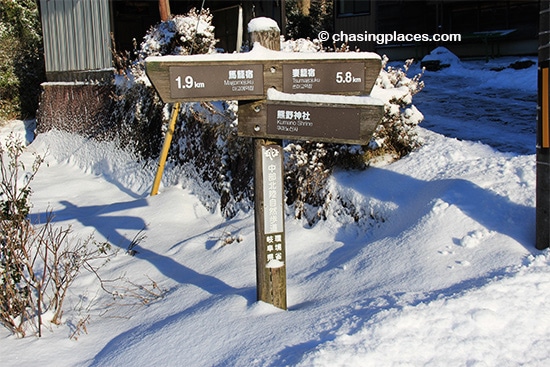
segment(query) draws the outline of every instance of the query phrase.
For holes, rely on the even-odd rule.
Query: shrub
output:
[[[205,206],[213,210],[219,207],[225,216],[231,217],[240,209],[249,207],[249,198],[253,195],[252,188],[251,140],[236,136],[236,102],[228,102],[214,103],[186,103],[181,110],[175,132],[169,158],[178,164],[185,165],[188,178],[191,182],[198,182],[196,191]],[[124,144],[132,144],[144,157],[155,157],[161,145],[162,133],[166,126],[169,116],[171,104],[164,105],[150,84],[144,72],[144,61],[147,56],[170,55],[184,55],[214,52],[215,40],[211,23],[212,17],[207,9],[199,13],[193,8],[188,14],[176,16],[151,28],[147,33],[136,52],[137,58],[131,62],[121,61],[120,65],[131,65],[125,72],[124,77],[118,77],[117,94],[113,118],[117,121],[120,141]]]
[[[305,15],[297,0],[287,0],[285,4],[286,16],[286,30],[288,38],[301,39],[315,39],[320,31],[332,32],[333,12],[333,2],[325,0],[311,0],[309,10],[309,14]]]
[[[116,126],[116,136],[123,147],[127,145],[133,146],[136,152],[147,158],[157,156],[161,147],[163,128],[165,131],[169,116],[169,105],[165,106],[150,83],[145,73],[144,61],[147,56],[172,55],[184,55],[205,53],[214,51],[215,40],[211,23],[212,17],[207,9],[200,12],[192,8],[186,15],[178,15],[149,29],[140,45],[139,49],[135,50],[136,60],[129,60],[129,54],[115,55],[120,75],[116,79],[116,87],[111,125]]]
[[[43,325],[53,324],[58,326],[62,320],[65,300],[69,294],[69,289],[84,270],[95,275],[102,289],[115,299],[134,298],[140,303],[148,303],[164,294],[153,281],[151,287],[135,284],[124,278],[106,281],[100,277],[98,270],[116,255],[108,242],[97,242],[92,235],[84,239],[73,238],[71,227],[53,226],[51,212],[47,214],[44,223],[31,223],[28,215],[31,208],[30,196],[32,192],[30,185],[44,160],[41,156],[36,155],[30,171],[27,171],[21,158],[24,151],[24,144],[11,134],[5,145],[0,145],[0,209],[0,324],[19,336],[23,337],[30,331],[35,331],[38,336],[42,335]],[[85,322],[89,322],[89,316],[80,321],[79,328],[85,328]],[[44,320],[46,314],[48,319]]]
[[[50,323],[60,324],[63,308],[63,304],[68,289],[83,267],[87,267],[92,270],[91,260],[107,255],[108,243],[96,243],[91,237],[84,241],[71,242],[69,236],[72,230],[53,227],[49,217],[45,224],[37,226],[32,225],[28,216],[31,207],[30,198],[31,191],[30,184],[44,160],[41,156],[36,155],[30,171],[26,170],[21,158],[25,147],[21,141],[10,135],[4,147],[0,145],[1,194],[0,199],[1,212],[0,217],[0,323],[16,334],[24,336],[31,325],[40,337],[43,323],[42,316],[46,313],[51,314]]]
[[[406,61],[401,69],[387,66],[388,58],[384,56],[382,60],[383,67],[374,87],[379,88],[379,93],[385,100],[385,112],[381,123],[373,136],[368,150],[367,160],[373,159],[382,154],[388,154],[397,160],[421,145],[421,141],[418,136],[415,127],[423,120],[423,116],[412,103],[412,97],[423,89],[424,83],[421,79],[422,73],[418,74],[411,78],[406,75],[413,61],[412,59]]]
[[[0,119],[9,119],[19,117],[31,117],[35,115],[37,109],[40,92],[40,83],[45,80],[45,74],[42,50],[42,42],[40,20],[36,1],[32,0],[0,0]]]

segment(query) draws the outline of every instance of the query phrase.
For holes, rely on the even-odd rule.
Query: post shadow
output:
[[[108,205],[93,205],[80,207],[66,200],[59,202],[66,208],[59,210],[52,211],[53,217],[49,220],[53,223],[72,219],[76,220],[86,227],[92,227],[112,244],[117,247],[126,250],[132,240],[119,232],[125,230],[139,231],[148,228],[143,218],[132,216],[105,215],[112,213],[147,206],[147,199],[140,199],[131,201],[115,203]],[[239,293],[237,289],[215,277],[203,274],[181,264],[167,256],[157,253],[142,246],[137,246],[136,258],[146,261],[157,268],[164,275],[181,284],[189,284],[194,285],[214,295],[233,293]],[[31,214],[31,220],[36,223],[45,223],[49,214],[48,212]]]

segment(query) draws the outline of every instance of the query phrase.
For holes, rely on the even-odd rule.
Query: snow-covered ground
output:
[[[93,276],[83,273],[72,290],[62,325],[46,330],[44,336],[19,339],[0,328],[1,366],[434,366],[550,366],[550,259],[547,251],[535,251],[535,179],[536,69],[492,71],[482,62],[473,61],[425,75],[426,87],[413,101],[426,118],[419,130],[426,144],[400,161],[361,172],[336,172],[331,180],[332,189],[366,209],[375,220],[348,221],[336,216],[309,228],[298,220],[287,219],[288,312],[256,301],[253,213],[243,213],[229,221],[206,210],[175,168],[168,167],[159,196],[148,196],[156,165],[137,161],[131,154],[117,151],[109,144],[99,144],[58,131],[39,135],[28,149],[42,154],[47,151],[48,166],[43,166],[32,186],[35,218],[52,207],[57,224],[74,226],[74,234],[85,238],[90,232],[120,248],[120,254],[102,270],[104,279],[126,276],[139,284],[151,279],[168,292],[162,298],[146,306],[110,302],[98,289]],[[90,322],[77,341],[69,339],[78,321],[90,314]],[[124,254],[129,244],[143,229],[146,236],[138,245],[135,257]],[[4,137],[11,128],[25,133],[21,122],[13,122],[1,130]],[[223,246],[229,233],[243,239]],[[509,63],[501,58],[491,63]]]

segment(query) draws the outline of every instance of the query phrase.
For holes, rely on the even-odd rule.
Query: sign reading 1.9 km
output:
[[[263,65],[259,64],[245,64],[241,65],[217,65],[173,66],[169,68],[170,80],[170,94],[173,99],[186,98],[205,98],[217,96],[248,96],[255,95],[259,97],[263,96],[264,92],[263,79]]]

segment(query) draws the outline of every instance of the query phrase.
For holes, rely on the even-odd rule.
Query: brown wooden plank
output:
[[[366,145],[383,117],[384,109],[383,105],[370,105],[342,104],[334,103],[330,104],[297,102],[276,102],[265,100],[240,102],[238,132],[239,136],[273,139],[306,140],[334,143],[355,144]],[[306,129],[299,126],[289,126],[295,128],[295,131],[273,130],[273,108],[277,110],[287,111],[308,112],[314,115],[315,121],[311,120],[313,125]],[[337,128],[350,127],[344,131],[336,132]],[[355,111],[358,111],[359,117],[354,118]]]

